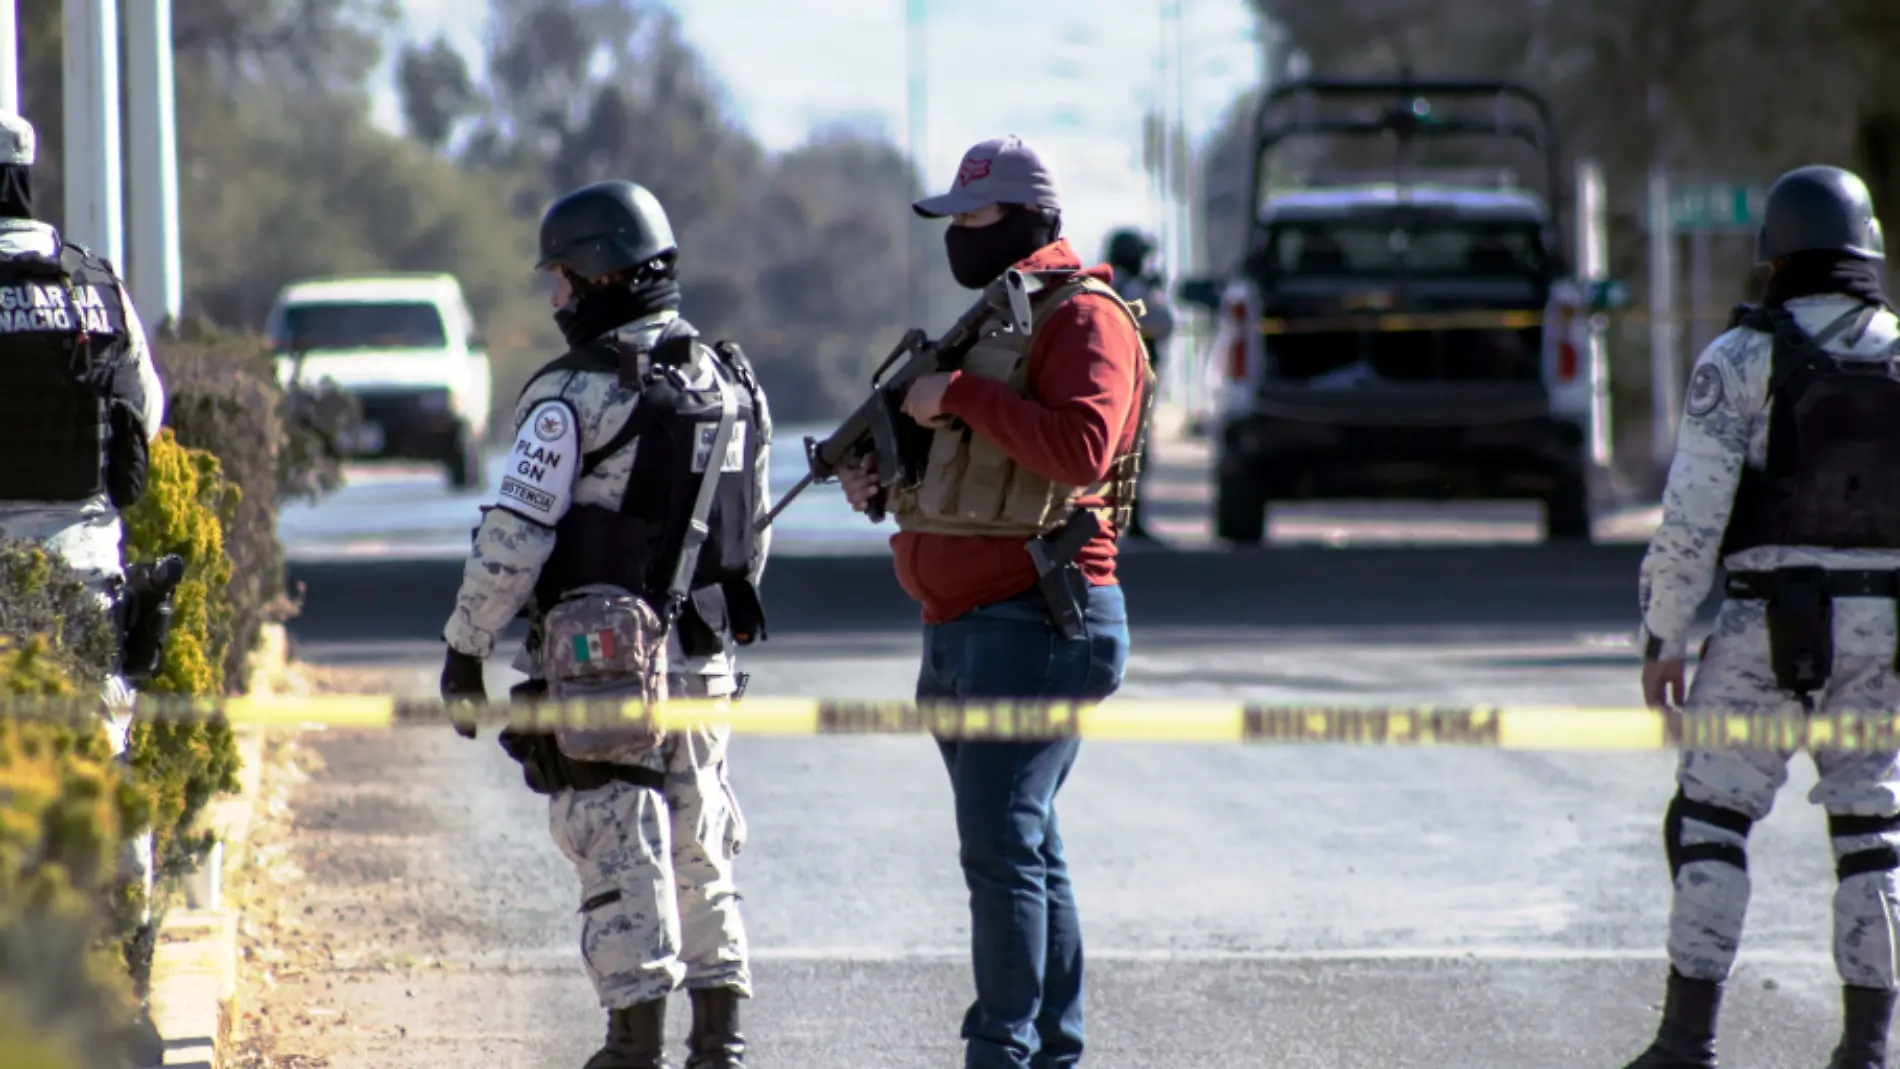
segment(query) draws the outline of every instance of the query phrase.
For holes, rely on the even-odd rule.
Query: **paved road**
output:
[[[1060,808],[1087,925],[1092,1065],[1107,1069],[1161,1066],[1615,1068],[1647,1040],[1661,988],[1665,887],[1658,818],[1670,791],[1670,755],[1088,744]],[[270,892],[283,924],[302,927],[263,1004],[279,1029],[275,1064],[397,1067],[578,1066],[597,1043],[600,1019],[577,959],[576,882],[545,836],[545,810],[494,745],[412,728],[389,736],[332,732],[304,737],[321,768],[287,789],[285,854],[302,874]],[[1524,701],[1623,705],[1634,699],[1633,577],[1640,546],[1554,547],[1529,544],[1336,550],[1313,546],[1132,554],[1123,564],[1137,634],[1124,695],[1153,698],[1224,695],[1334,703]],[[757,1066],[829,1069],[958,1065],[957,1022],[968,997],[966,916],[942,769],[927,739],[739,739],[733,758],[751,829],[741,868],[760,991],[747,1010]],[[1801,759],[1782,804],[1753,838],[1757,895],[1729,1009],[1723,1064],[1745,1069],[1821,1064],[1837,1013],[1825,910],[1833,887],[1821,816],[1801,801],[1813,772]],[[757,693],[904,698],[914,675],[915,616],[878,556],[783,559],[771,566],[774,636],[747,659]],[[309,588],[305,615],[292,626],[299,653],[313,661],[381,668],[386,686],[427,694],[440,657],[437,634],[459,571],[452,561],[304,561],[292,570]],[[496,658],[491,684],[513,677]]]

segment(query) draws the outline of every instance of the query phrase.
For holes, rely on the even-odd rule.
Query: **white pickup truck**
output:
[[[306,279],[283,288],[267,318],[266,333],[277,353],[282,382],[330,380],[360,402],[364,421],[354,440],[339,444],[350,457],[426,460],[443,463],[452,486],[460,491],[479,487],[485,479],[483,445],[488,431],[492,378],[485,342],[456,279],[447,273],[393,273],[379,275]]]

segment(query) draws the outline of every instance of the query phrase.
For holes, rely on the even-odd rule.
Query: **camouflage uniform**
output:
[[[559,792],[550,801],[550,831],[558,847],[575,866],[582,885],[584,962],[604,1008],[614,1009],[662,998],[675,988],[732,988],[750,996],[745,935],[733,882],[733,861],[745,842],[744,821],[726,771],[728,729],[721,727],[669,734],[660,747],[630,755],[631,762],[666,774],[665,794],[619,782],[592,790]],[[555,532],[500,507],[486,510],[444,638],[458,651],[485,659],[530,595],[555,546]],[[610,440],[631,415],[639,395],[621,386],[615,374],[569,371],[547,375],[534,382],[514,409],[517,428],[541,402],[562,398],[577,415],[582,451]],[[685,658],[675,631],[667,640],[668,693],[689,698],[726,698],[736,689],[732,656]],[[571,484],[572,503],[617,507],[632,468],[634,449],[629,445]],[[677,313],[666,311],[643,317],[622,328],[645,347]],[[533,634],[513,665],[533,678],[540,673]],[[765,501],[769,466],[768,448],[761,442],[755,475]],[[586,761],[599,758],[578,748],[563,734],[562,751]]]
[[[1758,468],[1766,462],[1771,337],[1738,327],[1713,341],[1692,370],[1678,443],[1665,491],[1663,518],[1642,565],[1640,593],[1645,633],[1659,643],[1659,660],[1685,658],[1687,631],[1710,589],[1744,462]],[[1676,880],[1667,947],[1673,964],[1685,977],[1725,980],[1735,959],[1750,891],[1748,872],[1727,863],[1685,862]],[[1726,599],[1685,706],[1751,713],[1797,713],[1803,707],[1793,694],[1779,688],[1771,671],[1764,606],[1759,600]],[[1900,708],[1900,679],[1894,675],[1895,603],[1890,599],[1845,597],[1834,601],[1835,664],[1826,686],[1813,697],[1817,712]],[[1892,870],[1849,875],[1836,892],[1834,957],[1843,982],[1860,988],[1896,988],[1896,918],[1900,916],[1900,891]],[[1789,752],[1686,752],[1679,762],[1678,781],[1685,800],[1727,808],[1757,821],[1767,814],[1785,777]],[[1808,798],[1831,814],[1882,817],[1900,815],[1900,754],[1815,754],[1819,781]],[[1761,546],[1737,552],[1721,562],[1731,573],[1810,565],[1834,569],[1900,569],[1900,551]],[[1839,359],[1887,360],[1895,356],[1900,323],[1884,309],[1850,345],[1833,339],[1825,347]],[[1859,304],[1844,296],[1791,299],[1785,306],[1810,335]],[[1744,845],[1745,835],[1689,816],[1683,822],[1682,842]],[[1900,833],[1839,835],[1831,840],[1836,857],[1884,845],[1900,847]]]

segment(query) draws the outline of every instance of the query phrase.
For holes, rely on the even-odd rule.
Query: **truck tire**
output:
[[[1546,541],[1590,542],[1594,539],[1588,484],[1581,476],[1562,479],[1555,490],[1544,500]]]
[[[451,446],[446,462],[447,473],[451,487],[459,492],[479,488],[485,477],[485,451],[480,440],[474,438],[464,426],[459,431]]]
[[[1258,545],[1264,541],[1267,525],[1266,513],[1268,501],[1264,488],[1252,477],[1223,474],[1219,477],[1214,501],[1214,534],[1218,539],[1237,545]]]

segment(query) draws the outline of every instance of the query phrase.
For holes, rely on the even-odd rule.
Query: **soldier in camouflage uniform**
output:
[[[1110,235],[1103,261],[1112,269],[1111,285],[1126,302],[1142,302],[1143,311],[1139,321],[1141,334],[1151,367],[1157,376],[1161,375],[1166,348],[1175,328],[1175,314],[1167,298],[1165,283],[1159,275],[1147,269],[1148,259],[1155,249],[1154,241],[1133,229],[1120,229]],[[1144,541],[1152,537],[1144,525],[1140,489],[1148,479],[1152,466],[1144,456],[1137,482],[1137,496],[1126,537]]]
[[[1689,378],[1684,417],[1664,497],[1664,516],[1642,564],[1640,594],[1645,636],[1643,686],[1649,706],[1767,714],[1891,711],[1900,705],[1894,601],[1900,589],[1900,435],[1900,324],[1880,287],[1881,234],[1866,188],[1855,175],[1832,167],[1805,167],[1784,175],[1770,191],[1757,259],[1773,266],[1761,306],[1742,306],[1730,328],[1700,355]],[[1751,887],[1744,850],[1752,823],[1765,817],[1786,777],[1787,752],[1685,751],[1663,831],[1675,890],[1667,939],[1671,964],[1663,1017],[1655,1040],[1628,1069],[1705,1069],[1716,1065],[1715,1026],[1722,988],[1736,956]],[[1843,986],[1844,1028],[1829,1069],[1876,1069],[1883,1066],[1896,989],[1896,869],[1900,862],[1900,754],[1815,751],[1819,780],[1808,799],[1826,808],[1839,881],[1834,900],[1834,957]],[[1683,705],[1687,633],[1721,563],[1726,568],[1725,599]]]
[[[518,434],[493,506],[486,508],[445,637],[444,698],[483,700],[482,666],[504,628],[526,607],[532,631],[515,665],[531,677],[516,695],[564,698],[581,694],[732,699],[738,687],[732,649],[763,633],[757,594],[770,534],[753,530],[766,505],[770,422],[762,393],[736,346],[703,344],[679,314],[675,242],[662,208],[646,189],[627,182],[604,182],[575,191],[552,205],[542,223],[540,268],[554,271],[556,318],[573,349],[533,376],[514,409]],[[727,775],[728,730],[719,726],[650,737],[618,731],[564,730],[553,735],[502,734],[531,788],[549,795],[551,836],[581,877],[582,959],[609,1019],[606,1043],[585,1069],[663,1069],[665,999],[684,983],[694,1006],[687,1069],[739,1069],[744,1049],[736,1003],[751,994],[746,942],[732,870],[746,827]],[[695,559],[681,552],[701,487],[709,495],[708,536]],[[589,666],[603,664],[625,670],[587,678]]]

